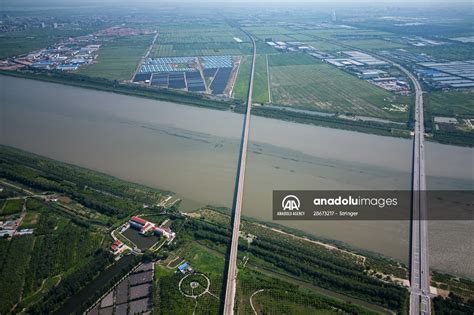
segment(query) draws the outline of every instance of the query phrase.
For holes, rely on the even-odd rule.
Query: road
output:
[[[256,58],[256,46],[254,38],[248,33],[244,31],[252,41],[253,47],[253,57],[250,77],[246,111],[244,121],[239,160],[237,172],[236,189],[234,193],[233,208],[233,222],[231,246],[230,251],[228,265],[225,296],[224,307],[224,314],[229,315],[233,314],[235,301],[237,274],[237,261],[238,243],[240,227],[241,212],[243,200],[244,185],[244,181],[246,166],[246,162],[250,119],[252,103],[253,84]]]
[[[417,78],[403,66],[377,54],[366,52],[388,62],[402,71],[411,81],[415,89],[415,121],[414,130],[412,176],[412,210],[411,229],[410,252],[410,300],[409,311],[410,315],[427,314],[431,314],[430,287],[429,265],[428,258],[428,237],[426,191],[426,182],[424,144],[424,137],[425,133],[424,126],[423,99],[423,92],[420,84]],[[355,50],[363,52],[362,50],[348,46]]]
[[[430,295],[430,287],[427,237],[428,239],[427,222],[426,184],[424,150],[424,133],[423,94],[421,86],[416,77],[402,66],[397,64],[394,64],[406,74],[412,82],[415,88],[415,119],[413,149],[413,167],[412,190],[412,209],[411,232],[410,273],[410,307],[409,312],[411,315],[420,314],[431,314]]]
[[[133,80],[138,72],[143,62],[147,59],[151,52],[154,46],[156,41],[159,34],[160,33],[156,33],[149,47],[146,52],[140,60],[136,67],[132,77],[129,82],[133,82]]]

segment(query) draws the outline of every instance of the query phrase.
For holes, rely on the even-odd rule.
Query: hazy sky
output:
[[[204,3],[218,3],[222,4],[231,3],[266,3],[293,4],[297,3],[318,4],[330,5],[333,4],[362,4],[381,5],[379,4],[396,6],[402,4],[419,4],[423,5],[440,4],[442,3],[448,5],[467,4],[472,6],[472,0],[455,0],[451,1],[441,0],[44,0],[40,2],[33,0],[0,0],[0,6],[7,5],[29,3],[37,5],[44,4],[62,4],[66,5],[77,4],[82,4],[86,3],[90,4],[95,3],[99,4],[108,3],[115,3],[126,4],[124,3],[137,4],[141,3],[152,4],[166,3],[168,4],[191,3],[195,4]]]

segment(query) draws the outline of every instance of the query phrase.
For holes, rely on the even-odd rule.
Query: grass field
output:
[[[452,91],[448,92],[432,92],[427,94],[427,109],[434,115],[439,115],[463,117],[474,117],[474,102],[473,93],[467,92],[461,92]]]
[[[233,55],[251,54],[251,45],[246,43],[217,43],[209,42],[207,43],[197,43],[175,44],[158,44],[154,49],[152,55],[154,57],[183,56],[198,56],[221,55]]]
[[[320,61],[308,55],[304,54],[275,54],[277,55],[272,55],[268,56],[268,61],[269,67],[281,66],[304,65],[308,65],[320,63]]]
[[[268,81],[267,68],[267,55],[258,55],[256,59],[256,64],[254,82],[253,97],[253,101],[259,103],[265,103],[269,101]]]
[[[408,98],[394,95],[382,89],[331,66],[323,63],[304,64],[298,64],[298,61],[291,61],[292,65],[285,65],[281,57],[277,57],[275,61],[273,55],[269,60],[272,98],[272,102],[276,104],[307,107],[311,109],[329,112],[336,112],[392,119],[403,121],[407,119],[407,114],[403,112],[388,111],[392,104],[408,104]],[[289,58],[297,56],[285,55]],[[302,63],[304,59],[300,57]]]
[[[359,39],[357,40],[346,40],[340,41],[344,44],[356,47],[360,49],[375,49],[373,50],[382,49],[390,49],[407,48],[408,46],[401,43],[398,43],[393,41],[389,41],[381,39]]]
[[[247,98],[249,83],[252,59],[250,56],[242,56],[241,63],[239,68],[237,77],[236,81],[234,85],[233,93],[233,97],[244,100]]]
[[[345,50],[345,47],[342,46],[334,43],[327,42],[323,40],[316,41],[314,38],[310,40],[312,41],[308,41],[307,44],[310,45],[316,49],[319,50],[326,52],[334,52],[338,51]]]
[[[300,33],[331,39],[335,39],[339,38],[340,39],[345,36],[357,36],[361,37],[363,36],[367,37],[372,36],[370,37],[385,36],[383,37],[393,36],[394,34],[386,32],[374,30],[362,29],[353,29],[337,28],[332,29],[325,29],[305,30]]]
[[[213,295],[207,293],[200,296],[195,300],[191,298],[183,296],[179,290],[178,282],[184,277],[181,273],[175,273],[175,269],[171,270],[163,266],[157,266],[156,276],[158,292],[158,305],[166,305],[167,309],[157,308],[157,314],[188,314],[192,313],[199,314],[211,314],[218,313],[220,302],[219,298],[221,294],[223,280],[224,266],[224,256],[214,252],[202,245],[193,242],[180,249],[181,254],[183,259],[190,263],[195,272],[201,273],[210,279],[210,285],[209,290]],[[184,286],[183,291],[189,293]],[[186,280],[181,284],[186,286]],[[207,280],[201,283],[207,285]],[[196,292],[202,292],[204,288]],[[195,307],[195,312],[192,311]]]
[[[11,200],[7,200],[4,206],[2,212],[1,210],[0,214],[5,215],[9,215],[21,212],[24,201],[23,199],[13,199]]]
[[[242,55],[251,54],[251,44],[247,36],[238,29],[226,26],[202,28],[202,27],[189,29],[180,27],[169,29],[161,29],[155,46],[152,52],[152,57],[181,56],[194,56],[217,55]],[[234,40],[234,37],[240,38],[243,42],[239,43]]]
[[[78,73],[94,77],[100,77],[115,80],[130,80],[138,63],[150,45],[153,37],[153,35],[143,35],[139,36],[135,36],[111,39],[111,41],[106,43],[99,49],[98,54],[97,62],[93,64],[84,66],[79,69]]]

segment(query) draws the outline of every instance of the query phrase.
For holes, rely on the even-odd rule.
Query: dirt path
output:
[[[291,234],[278,229],[269,227],[265,225],[257,223],[254,223],[259,226],[270,230],[290,237],[304,241],[316,244],[324,247],[330,250],[333,250],[348,254],[356,258],[357,262],[363,264],[365,263],[366,257],[346,250],[338,248],[337,246],[328,244],[322,242],[309,239],[306,237],[302,237]]]
[[[252,299],[254,296],[255,295],[259,293],[264,291],[264,289],[260,289],[260,290],[255,291],[250,297],[249,299],[251,307],[255,315],[258,315],[257,311],[256,311],[252,301]]]
[[[270,73],[270,69],[268,65],[268,54],[265,55],[266,59],[267,77],[268,99],[269,101],[267,102],[271,103],[272,101],[271,88]]]

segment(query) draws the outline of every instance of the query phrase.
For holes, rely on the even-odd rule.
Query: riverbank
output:
[[[42,81],[73,86],[90,89],[146,98],[158,100],[174,102],[182,104],[221,110],[228,110],[231,105],[238,105],[237,101],[226,102],[208,99],[198,94],[181,93],[176,91],[160,90],[156,90],[137,85],[127,84],[100,78],[92,78],[87,76],[75,74],[43,71],[6,71],[0,70],[0,75],[12,76],[20,78],[37,80]]]
[[[237,113],[243,113],[245,109],[245,104],[238,100],[218,100],[199,94],[145,87],[138,85],[122,83],[105,79],[88,77],[82,75],[58,72],[40,71],[0,71],[0,75],[3,75],[74,86],[91,89],[157,100],[167,101],[199,107],[220,110],[231,110]],[[303,111],[293,111],[277,108],[273,106],[254,106],[252,110],[253,115],[298,123],[353,131],[358,132],[393,137],[410,138],[410,124],[402,125],[398,123],[384,123],[373,120],[342,119],[335,116],[310,114]],[[472,146],[474,141],[470,135],[449,134],[445,133],[436,133],[433,137],[428,139],[439,143],[463,146]]]
[[[33,70],[23,71],[5,71],[1,70],[0,75],[12,76],[86,88],[152,99],[165,101],[218,110],[231,110],[237,113],[245,113],[245,104],[236,99],[225,100],[221,99],[213,99],[207,96],[200,94],[154,88],[104,79],[69,73]],[[343,119],[333,115],[325,115],[311,114],[304,111],[296,111],[286,110],[277,106],[255,106],[251,109],[253,115],[304,124],[347,130],[364,133],[393,137],[410,138],[410,122],[403,124],[395,122],[382,122],[376,118],[368,120],[350,119]],[[427,139],[438,143],[473,147],[474,137],[471,133],[456,134],[438,131]]]

